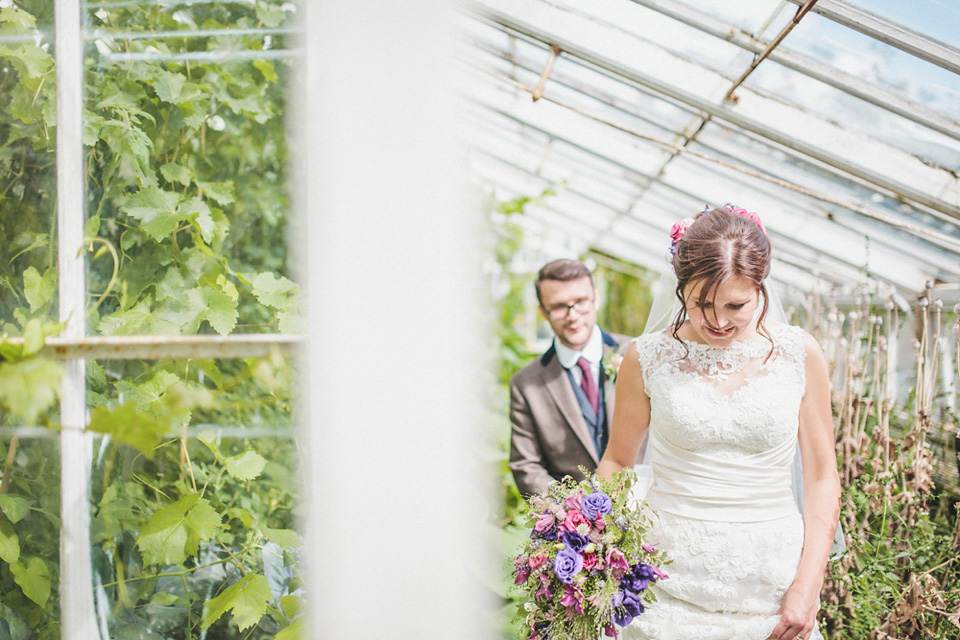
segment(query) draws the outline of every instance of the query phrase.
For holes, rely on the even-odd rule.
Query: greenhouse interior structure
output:
[[[950,0],[458,0],[320,2],[316,0],[0,0],[0,525],[0,640],[408,638],[536,638],[512,557],[529,533],[529,510],[510,469],[510,378],[552,344],[534,286],[537,270],[553,258],[578,258],[593,271],[603,329],[637,337],[668,272],[671,225],[706,209],[731,204],[759,214],[773,250],[772,274],[789,321],[816,338],[828,363],[845,549],[827,563],[817,622],[826,640],[960,639],[960,5]]]

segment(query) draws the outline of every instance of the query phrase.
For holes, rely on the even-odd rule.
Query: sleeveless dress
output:
[[[804,393],[805,349],[800,328],[779,324],[768,327],[776,345],[770,355],[771,343],[762,335],[721,348],[678,340],[663,331],[635,339],[651,410],[647,455],[652,459],[653,481],[644,499],[655,515],[648,541],[664,551],[672,562],[662,568],[670,577],[651,586],[658,600],[621,633],[624,640],[766,640],[779,620],[779,606],[796,573],[802,549],[804,526],[792,489],[792,467],[797,447],[799,406]],[[823,640],[816,628],[809,640]]]

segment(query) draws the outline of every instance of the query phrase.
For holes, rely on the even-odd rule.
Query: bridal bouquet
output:
[[[528,640],[592,640],[603,635],[616,638],[622,628],[644,612],[644,604],[656,599],[647,589],[650,584],[667,577],[659,568],[664,562],[663,554],[643,539],[651,524],[629,493],[637,477],[632,469],[624,469],[608,481],[594,475],[579,483],[568,477],[552,485],[545,491],[528,499],[531,533],[514,562],[515,584],[520,586],[526,597],[517,614],[523,620]]]

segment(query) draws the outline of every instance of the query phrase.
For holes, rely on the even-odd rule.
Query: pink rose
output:
[[[597,566],[598,562],[598,558],[596,553],[586,553],[582,554],[583,562],[583,569],[588,571],[593,569]]]
[[[670,231],[670,236],[674,243],[678,242],[681,239],[688,229],[694,222],[694,218],[687,217],[673,224]]]
[[[549,530],[555,524],[555,517],[549,513],[544,513],[539,515],[534,528],[538,533],[543,533]]]
[[[584,524],[589,530],[590,522],[579,510],[570,510],[567,515],[564,521],[560,526],[561,529],[565,531],[576,531],[579,525]]]
[[[540,553],[536,553],[529,558],[529,564],[531,569],[535,570],[542,566],[547,562],[547,558],[546,554]]]

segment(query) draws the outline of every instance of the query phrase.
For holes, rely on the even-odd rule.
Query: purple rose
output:
[[[626,626],[636,617],[643,613],[644,608],[639,598],[635,595],[627,591],[619,591],[614,595],[613,602],[614,610],[612,618],[613,622],[622,627]]]
[[[612,502],[609,496],[602,492],[596,492],[583,497],[581,504],[581,510],[590,520],[594,520],[598,517],[612,512]]]
[[[582,570],[583,564],[583,559],[579,553],[569,548],[565,548],[557,553],[554,563],[554,572],[561,581],[567,584],[571,583],[574,576]]]
[[[569,532],[566,532],[561,535],[561,541],[569,548],[579,553],[583,551],[584,547],[588,544],[587,538],[573,531]]]

